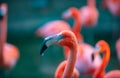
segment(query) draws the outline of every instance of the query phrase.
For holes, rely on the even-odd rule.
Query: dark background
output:
[[[19,48],[20,52],[20,57],[15,67],[11,71],[9,75],[10,78],[52,78],[54,77],[54,73],[56,68],[61,61],[64,60],[63,51],[62,47],[55,45],[49,48],[44,56],[40,56],[39,53],[40,45],[43,39],[43,38],[35,36],[35,32],[39,27],[48,22],[54,20],[62,20],[61,17],[62,12],[69,8],[70,7],[75,7],[79,8],[83,6],[87,5],[87,0],[5,0],[5,1],[8,5],[8,27],[7,42],[15,45]],[[96,42],[102,39],[107,41],[110,45],[111,51],[111,58],[109,64],[106,69],[106,71],[109,71],[115,69],[120,69],[120,66],[118,62],[116,54],[115,45],[116,41],[120,35],[120,17],[113,16],[109,11],[108,9],[103,9],[100,4],[101,0],[96,0],[97,2],[96,1],[97,8],[99,12],[99,17],[98,22],[96,26],[91,28],[89,27],[83,27],[81,33],[83,34],[85,42],[90,44],[94,46]],[[71,27],[73,24],[73,19],[70,19],[66,21],[69,23],[70,23]],[[81,76],[80,78],[84,77],[85,76]]]

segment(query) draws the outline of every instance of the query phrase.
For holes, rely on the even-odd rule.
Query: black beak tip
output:
[[[2,14],[1,16],[0,14],[0,20],[4,19],[3,18]]]
[[[40,51],[40,55],[44,54],[42,53],[44,52]]]
[[[40,51],[40,55],[43,55],[44,51],[48,48],[47,47],[44,43]]]
[[[2,9],[0,7],[0,20],[4,19],[3,18]]]

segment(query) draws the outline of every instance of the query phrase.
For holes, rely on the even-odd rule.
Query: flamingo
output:
[[[87,0],[88,5],[81,8],[80,7],[81,21],[82,25],[91,26],[95,26],[98,20],[98,18],[99,14],[97,9],[96,6],[95,0]]]
[[[119,38],[116,43],[116,49],[119,62],[120,62],[120,38]]]
[[[1,19],[0,17],[0,67],[8,70],[8,71],[12,69],[15,65],[19,57],[19,51],[17,47],[11,44],[6,43],[6,33],[7,33],[6,29],[7,23],[6,22],[7,18],[6,20],[7,14],[7,6],[4,2],[2,5],[1,3],[0,10],[1,13],[0,14]]]
[[[120,0],[104,0],[102,1],[102,5],[105,9],[107,7],[112,14],[116,16],[120,16]]]
[[[93,78],[120,78],[120,70],[113,70],[105,74],[105,72],[104,72],[107,65],[110,59],[110,50],[109,45],[106,41],[102,40],[101,40],[96,43],[96,47],[93,53],[94,57],[95,56],[99,53],[103,53],[102,52],[104,53],[103,58],[103,60],[101,66],[97,69],[96,70],[93,76]]]
[[[45,37],[56,34],[64,30],[71,30],[72,32],[72,29],[68,23],[64,21],[60,20],[55,20],[57,21],[52,21],[47,23],[41,27],[36,31],[36,34],[39,36]],[[72,16],[75,20],[75,23],[73,27],[74,27],[73,30],[74,33],[75,31],[74,30],[78,31],[79,32],[78,30],[80,30],[80,23],[81,25],[80,21],[77,20],[80,20],[79,11],[77,8],[72,7],[68,9],[67,12],[69,11]],[[78,38],[81,36],[77,36],[77,33],[75,33]]]
[[[63,31],[57,34],[52,36],[47,36],[49,37],[45,38],[45,42],[44,40],[42,47],[40,51],[40,54],[44,54],[43,53],[46,49],[47,47],[51,46],[51,45],[56,43],[62,46],[68,46],[66,47],[70,48],[71,51],[68,59],[67,60],[64,71],[61,77],[59,78],[71,78],[73,73],[74,68],[76,60],[77,48],[77,40],[73,32],[72,32],[68,30],[63,30]]]

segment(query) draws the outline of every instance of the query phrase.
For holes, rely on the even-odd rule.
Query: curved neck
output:
[[[110,50],[109,46],[106,45],[105,50],[103,53],[104,53],[103,58],[102,64],[101,65],[97,70],[94,76],[94,78],[98,78],[99,77],[103,78],[105,69],[108,64],[110,57]]]
[[[6,41],[6,16],[5,14],[1,20],[0,18],[0,66],[3,66],[3,48]],[[3,5],[0,5],[0,9],[1,7]]]
[[[73,14],[74,22],[73,31],[76,36],[79,42],[80,41],[83,39],[81,34],[79,33],[81,30],[81,21],[80,14],[79,10],[75,9],[73,10]]]
[[[94,0],[87,0],[87,2],[89,6],[96,7],[96,1]]]
[[[62,78],[63,72],[65,68],[67,61],[64,61],[60,63],[56,70],[55,74],[55,78]]]
[[[70,47],[71,52],[70,50],[70,54],[67,60],[67,63],[64,71],[63,74],[62,78],[71,78],[73,73],[74,68],[76,60],[77,48],[77,43],[75,43],[75,45],[74,43],[72,47]]]
[[[73,11],[74,13],[73,12],[74,16],[73,14],[74,22],[75,22],[73,28],[73,32],[78,32],[78,34],[81,30],[81,20],[79,11],[77,9]]]

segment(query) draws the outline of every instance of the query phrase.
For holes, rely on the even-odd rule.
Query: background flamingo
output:
[[[56,43],[62,46],[66,46],[70,48],[71,50],[69,58],[67,59],[67,63],[65,69],[63,73],[62,78],[71,78],[73,73],[74,68],[76,60],[77,48],[77,40],[74,34],[70,31],[63,31],[58,34],[53,36],[50,36],[44,39],[46,40],[43,42],[43,45],[41,49],[40,54],[43,54],[44,50],[51,45],[55,43]]]
[[[108,8],[111,13],[116,16],[120,16],[120,0],[102,0],[102,5],[104,8]]]
[[[49,22],[43,26],[39,28],[36,32],[37,35],[40,36],[45,37],[56,34],[64,30],[72,30],[69,24],[64,21],[58,20],[57,21],[53,21]],[[78,32],[80,31],[77,30],[80,30],[81,26],[80,28],[81,24],[79,20],[80,20],[80,18],[79,13],[77,9],[78,8],[71,7],[73,8],[70,8],[66,11],[69,11],[74,19],[75,21],[75,23],[73,27],[75,28],[73,28],[73,32],[74,32],[78,31],[77,33],[75,33],[77,38],[81,37],[78,35]]]
[[[104,53],[103,58],[103,60],[101,66],[98,68],[93,76],[93,78],[119,78],[120,76],[120,70],[115,70],[111,71],[106,74],[104,73],[106,72],[104,72],[107,65],[110,59],[110,51],[109,44],[103,40],[101,40],[97,42],[96,45],[96,50],[94,52],[95,56],[96,55],[99,53],[103,52]]]
[[[0,7],[0,66],[3,67],[3,53],[4,49],[3,48],[4,44],[6,41],[6,26],[7,22],[6,24],[7,18],[6,20],[7,16],[7,5],[5,4],[1,4]]]
[[[58,20],[54,21],[52,21],[47,23],[41,27],[36,31],[36,35],[40,36],[45,37],[56,34],[62,31],[63,30],[70,30],[71,29],[69,25],[69,24],[64,21]]]
[[[91,26],[95,26],[98,20],[98,18],[99,14],[97,9],[96,6],[96,1],[94,0],[87,0],[88,5],[81,8],[80,9],[81,19],[82,25]]]
[[[78,42],[81,42],[83,40],[83,36],[78,32],[80,32],[82,27],[80,26],[82,26],[81,23],[80,19],[81,15],[79,13],[78,9],[74,7],[71,7],[71,8],[67,10],[64,12],[63,11],[62,18],[64,19],[73,18],[74,20],[74,24],[71,30],[73,31],[77,38]]]
[[[18,48],[13,45],[6,43],[5,44],[6,40],[6,36],[7,30],[6,32],[7,28],[6,29],[7,25],[7,21],[6,23],[7,19],[6,20],[7,16],[7,13],[6,15],[7,11],[7,5],[5,4],[1,4],[1,7],[0,7],[2,11],[1,10],[2,14],[1,12],[2,16],[2,18],[0,20],[0,49],[1,47],[0,52],[0,59],[1,57],[0,62],[0,66],[5,69],[9,70],[13,68],[17,61],[19,57],[19,52]]]
[[[119,38],[116,43],[116,49],[119,62],[120,62],[120,38]]]

